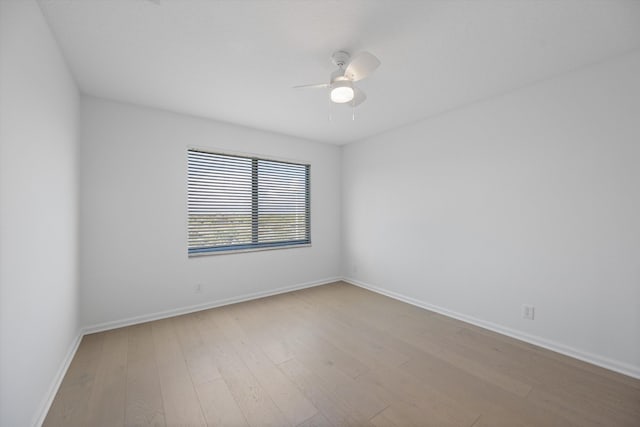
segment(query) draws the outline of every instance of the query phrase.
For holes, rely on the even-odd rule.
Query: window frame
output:
[[[195,257],[270,250],[308,247],[312,247],[311,230],[311,163],[273,157],[250,153],[236,152],[221,149],[187,146],[187,249],[188,257]],[[251,197],[252,201],[251,218],[251,229],[252,243],[239,244],[233,245],[192,248],[190,238],[190,219],[191,215],[189,205],[191,200],[189,187],[190,159],[189,153],[193,152],[251,160]],[[259,161],[279,163],[305,167],[305,239],[259,243],[255,241],[260,235],[258,232],[260,212],[259,210],[257,165]]]

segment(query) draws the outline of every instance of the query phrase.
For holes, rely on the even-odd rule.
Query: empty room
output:
[[[183,426],[421,426],[640,426],[640,0],[0,0],[0,427]]]

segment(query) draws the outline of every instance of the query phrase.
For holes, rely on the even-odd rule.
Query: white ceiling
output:
[[[135,0],[39,0],[83,93],[219,120],[325,142],[342,143],[353,141],[485,98],[640,47],[640,1],[593,0],[363,1],[275,1]],[[368,95],[367,101],[356,109],[356,121],[352,121],[350,107],[330,105],[326,90],[293,90],[291,86],[326,81],[334,67],[329,56],[338,48],[352,52],[370,51],[382,60],[381,68],[359,85]],[[327,120],[331,108],[333,121]]]

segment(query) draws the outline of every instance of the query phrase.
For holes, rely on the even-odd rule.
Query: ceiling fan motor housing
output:
[[[335,51],[331,57],[331,58],[334,64],[339,67],[342,68],[348,63],[350,58],[350,54],[348,52],[342,51]]]

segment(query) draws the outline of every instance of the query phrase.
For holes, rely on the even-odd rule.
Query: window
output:
[[[188,153],[188,251],[189,255],[236,250],[283,247],[310,244],[310,166],[306,165],[248,157],[211,153],[189,148]]]

